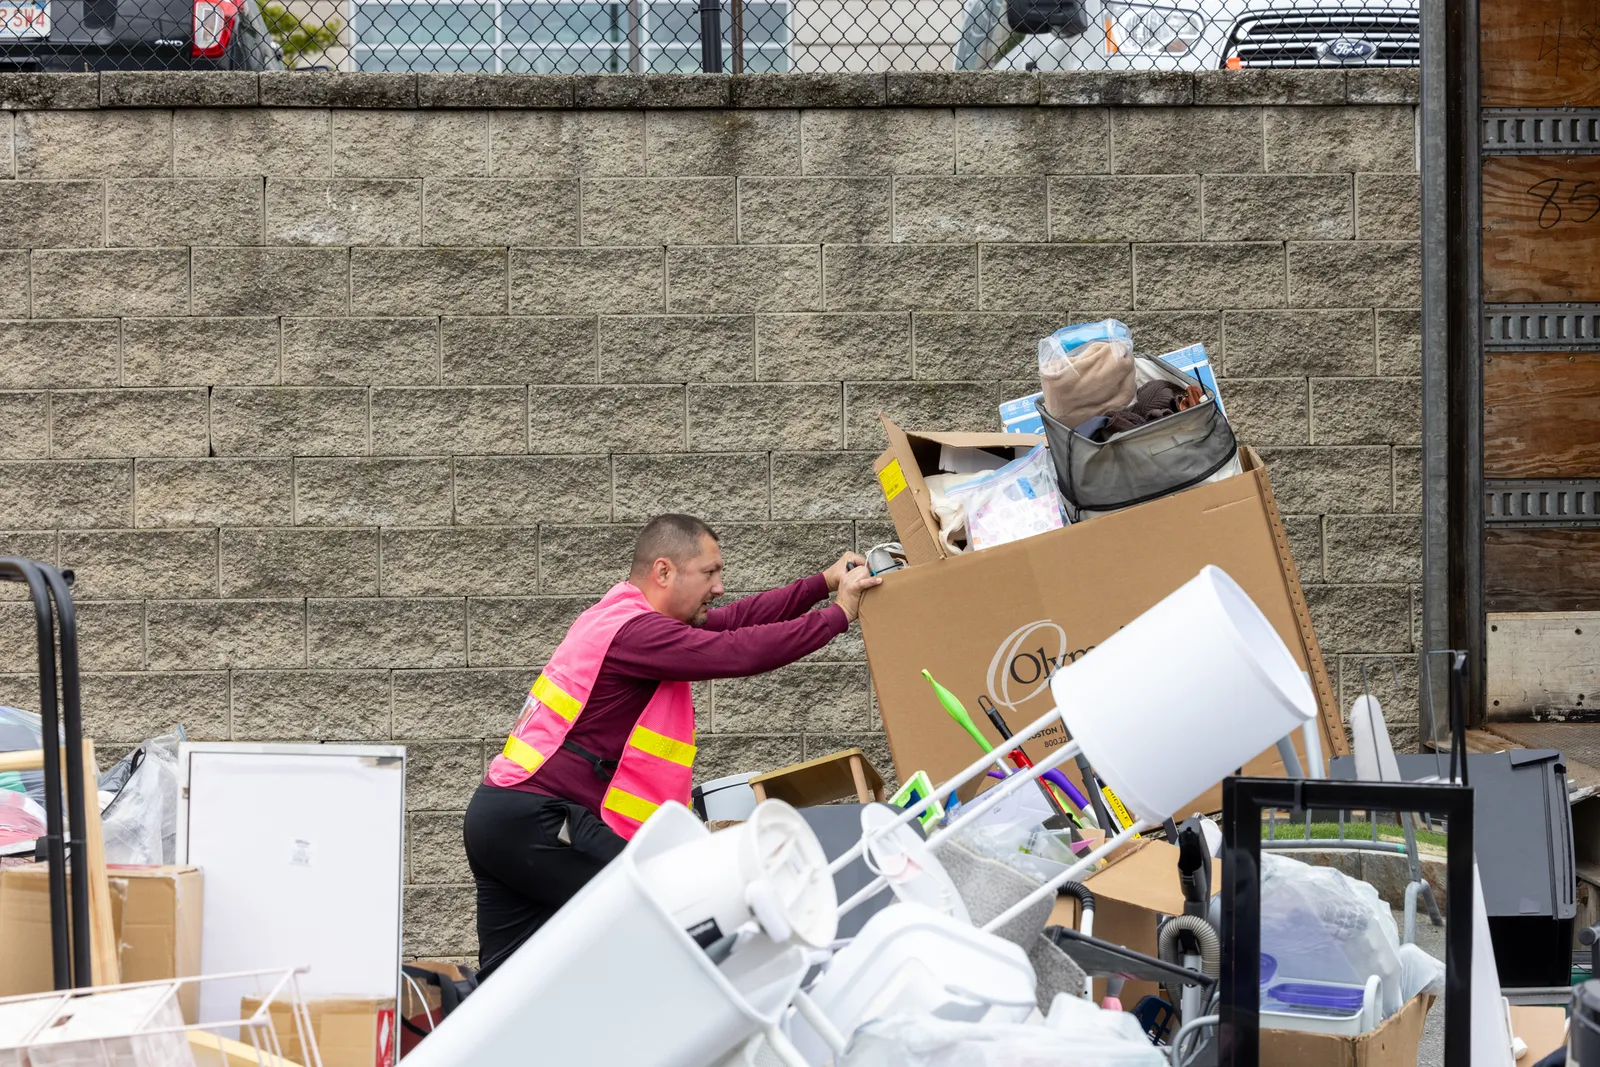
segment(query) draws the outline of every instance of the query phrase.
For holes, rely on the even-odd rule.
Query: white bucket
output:
[[[705,783],[700,787],[703,808],[707,821],[741,821],[747,819],[754,810],[757,804],[755,793],[748,782],[760,772],[748,772],[719,778]]]
[[[1079,742],[1093,767],[1135,816],[1157,824],[1316,715],[1316,699],[1297,662],[1261,611],[1233,579],[1214,565],[1207,568],[1077,661],[1054,675],[1051,690],[1071,737]]]
[[[760,935],[718,965],[682,931],[653,895],[643,865],[714,836],[688,809],[671,802],[662,806],[637,832],[628,847],[452,1013],[406,1058],[406,1067],[522,1067],[531,1062],[583,1067],[705,1067],[781,1018],[809,967],[802,947],[775,945]]]
[[[794,808],[782,801],[768,800],[757,806],[746,821],[655,858],[641,862],[640,874],[655,899],[694,940],[704,946],[734,932],[755,918],[774,941],[788,941],[792,936],[816,947],[826,947],[836,935],[836,891],[823,848],[810,827]]]

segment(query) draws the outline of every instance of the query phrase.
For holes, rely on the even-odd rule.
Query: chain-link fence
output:
[[[626,0],[559,2],[527,0],[0,0],[0,70],[193,69],[301,69],[573,73],[912,70],[1190,70],[1251,67],[1415,66],[1419,60],[1418,0],[848,0]]]

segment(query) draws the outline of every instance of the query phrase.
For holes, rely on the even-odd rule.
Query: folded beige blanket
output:
[[[1135,364],[1125,346],[1119,343],[1098,341],[1076,348],[1074,358],[1053,361],[1041,366],[1040,374],[1045,408],[1051,416],[1068,427],[1075,427],[1092,418],[1129,405],[1135,400]]]

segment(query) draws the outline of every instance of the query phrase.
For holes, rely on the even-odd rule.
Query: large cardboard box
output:
[[[1357,1036],[1350,1036],[1267,1029],[1260,1030],[1259,1061],[1262,1067],[1412,1067],[1416,1064],[1426,1017],[1434,1001],[1432,996],[1419,994],[1404,1005],[1401,1010],[1371,1031]]]
[[[891,513],[913,566],[890,574],[863,598],[860,618],[873,684],[896,771],[901,781],[923,769],[937,782],[967,766],[978,753],[971,739],[948,719],[920,673],[925,668],[962,700],[994,745],[1004,744],[982,710],[993,705],[1016,730],[1051,709],[1049,678],[1212,563],[1231,575],[1263,611],[1309,678],[1320,705],[1323,755],[1347,752],[1341,720],[1265,469],[1251,449],[1241,449],[1242,474],[1116,513],[978,552],[941,559],[919,474],[936,459],[938,442],[1003,447],[1018,435],[914,435],[885,420],[892,446],[877,462]],[[1284,770],[1274,748],[1246,763],[1246,774],[1281,775]],[[1025,746],[1035,759],[1066,740],[1058,724]],[[1220,791],[1215,786],[1176,814],[1220,809]],[[892,462],[900,472],[885,481]],[[1061,769],[1076,778],[1071,761]]]
[[[179,866],[157,867],[114,866],[109,869],[114,931],[118,939],[121,982],[137,982],[199,975],[203,880],[199,868]],[[0,874],[0,952],[0,996],[47,991],[53,987],[47,866],[36,864],[5,868]],[[187,1022],[198,1021],[198,987],[192,984],[182,990],[179,1001]]]
[[[393,998],[373,997],[329,997],[308,999],[306,1004],[322,1067],[393,1067],[396,1061],[395,1020],[395,1002]],[[311,1062],[302,1047],[289,1004],[275,1000],[269,1010],[285,1058],[302,1065]],[[241,1003],[241,1017],[248,1019],[260,1008],[259,998],[245,997]]]

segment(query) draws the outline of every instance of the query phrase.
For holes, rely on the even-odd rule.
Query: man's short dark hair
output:
[[[656,559],[665,557],[679,566],[701,554],[703,537],[719,541],[717,533],[701,520],[686,514],[668,513],[653,518],[640,532],[636,540],[631,570],[632,575],[638,576],[647,573]]]

